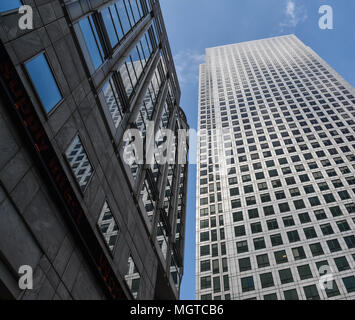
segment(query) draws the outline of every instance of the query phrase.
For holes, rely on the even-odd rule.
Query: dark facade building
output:
[[[187,119],[179,106],[180,90],[158,0],[16,0],[2,2],[0,6],[0,21],[1,55],[0,74],[0,299],[178,299],[183,267],[187,177],[188,136],[179,144],[174,144],[174,156],[185,161],[169,161],[166,165],[155,158],[152,164],[136,161],[126,164],[125,151],[131,142],[126,129],[136,129],[144,140],[154,139],[152,145],[159,148],[164,140],[164,135],[147,134],[149,124],[153,123],[154,134],[169,128],[177,137],[180,129],[188,129]],[[19,27],[20,15],[17,8],[28,4],[33,10],[33,29],[23,30]],[[30,266],[33,271],[33,289],[20,290],[21,266]]]

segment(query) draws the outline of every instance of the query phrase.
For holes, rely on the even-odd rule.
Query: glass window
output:
[[[299,266],[297,267],[300,278],[302,280],[308,279],[313,277],[311,270],[309,266],[310,265],[302,265],[304,266]]]
[[[249,257],[247,258],[243,258],[238,260],[239,262],[239,268],[240,272],[251,270],[251,262]]]
[[[201,281],[200,282],[201,288],[202,290],[205,289],[211,288],[211,277],[209,276],[204,276],[206,277],[201,277]]]
[[[307,258],[306,257],[305,251],[304,251],[303,247],[296,247],[298,248],[293,248],[292,250],[294,257],[295,260],[299,260]]]
[[[71,168],[73,172],[82,191],[85,190],[90,178],[93,174],[93,170],[83,146],[78,135],[74,139],[67,149],[65,154]]]
[[[130,256],[128,260],[127,268],[125,276],[125,279],[128,286],[135,299],[137,299],[138,293],[139,293],[140,283],[140,279],[141,277],[132,257]]]
[[[241,278],[242,292],[247,292],[255,290],[255,288],[254,281],[252,276],[249,277]]]
[[[334,258],[334,260],[339,272],[347,270],[351,269],[350,268],[350,266],[345,256],[343,257]]]
[[[355,292],[355,276],[350,276],[348,277],[342,278],[344,284],[346,288],[348,293]]]
[[[264,238],[257,238],[253,240],[254,244],[255,251],[256,250],[264,249],[266,246]]]
[[[261,268],[269,266],[270,264],[268,256],[268,254],[264,254],[256,256],[257,260],[258,267]]]
[[[22,2],[19,0],[1,0],[0,3],[0,12],[4,12],[19,8],[21,5],[22,7]]]
[[[320,243],[316,243],[314,244],[310,244],[310,249],[311,251],[313,256],[323,255],[324,253],[323,249]]]
[[[334,280],[329,284],[330,286],[328,287],[327,285],[325,288],[326,293],[328,298],[329,298],[340,295],[340,293],[337,284],[335,280]],[[328,286],[328,283],[327,284]]]
[[[203,260],[205,261],[201,261],[200,264],[200,271],[203,272],[210,271],[211,267],[210,260]]]
[[[130,53],[126,60],[120,68],[119,70],[123,83],[127,96],[130,97],[134,90],[136,85],[140,78],[145,67],[153,52],[152,44],[150,38],[150,32],[153,33],[152,28],[150,28],[143,36],[132,51]]]
[[[92,15],[81,20],[80,19],[79,25],[81,29],[83,36],[85,40],[86,46],[88,50],[95,70],[98,69],[103,62],[105,56],[104,52],[95,24],[94,20]]]
[[[283,284],[289,283],[294,281],[293,278],[292,274],[291,269],[288,268],[288,269],[279,270],[279,274],[282,285]]]
[[[317,289],[316,285],[309,285],[311,286],[307,286],[303,287],[305,295],[307,300],[320,300],[320,298]]]
[[[288,260],[287,255],[285,250],[281,250],[281,251],[274,252],[275,259],[278,265],[279,264],[288,262]]]
[[[247,241],[241,241],[236,243],[237,249],[237,253],[241,253],[248,252],[248,246]]]
[[[283,242],[281,234],[277,234],[275,235],[271,235],[270,237],[272,245],[272,246],[276,246],[284,244],[283,243]]]
[[[338,240],[336,239],[331,239],[333,240],[329,240],[328,239],[327,244],[329,248],[330,252],[335,252],[340,251],[342,250]]]
[[[111,251],[113,251],[118,237],[119,229],[111,211],[111,210],[107,202],[105,202],[100,215],[99,219],[97,223],[100,231],[106,243],[110,250]]]
[[[298,293],[297,295],[297,290],[295,289],[290,289],[292,290],[288,290],[284,291],[284,294],[285,300],[299,300]]]
[[[262,288],[266,288],[274,286],[274,282],[273,277],[271,272],[268,273],[260,274],[260,279],[262,287]]]
[[[115,81],[113,77],[111,77],[104,86],[102,90],[104,97],[106,105],[106,107],[109,111],[111,115],[114,124],[116,128],[118,127],[122,119],[123,115],[123,110],[117,90],[116,82]]]
[[[36,57],[25,64],[27,71],[37,93],[47,113],[48,113],[62,100],[62,96],[60,92],[46,57],[45,54],[41,54]]]

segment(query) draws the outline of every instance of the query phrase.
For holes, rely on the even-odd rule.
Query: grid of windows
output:
[[[227,248],[227,259],[237,272],[230,280],[231,298],[240,299],[255,297],[257,292],[258,299],[264,299],[263,289],[275,282],[283,287],[284,283],[293,283],[294,288],[285,288],[282,299],[323,299],[346,296],[346,291],[340,280],[350,274],[343,259],[338,261],[340,269],[344,268],[331,292],[317,288],[319,274],[314,271],[318,259],[329,260],[344,256],[349,260],[355,246],[354,228],[355,198],[354,180],[355,170],[355,120],[355,98],[349,85],[341,79],[309,48],[305,46],[293,35],[275,38],[207,49],[206,63],[200,66],[199,114],[198,171],[197,219],[209,219],[216,215],[223,215],[225,221],[231,221],[223,226]],[[200,234],[215,230],[217,235],[220,225],[207,226],[202,230],[197,223],[197,246],[200,246]],[[197,299],[210,292],[197,290]],[[217,236],[205,242],[220,241]],[[201,270],[197,267],[197,284]],[[265,269],[276,270],[274,274]],[[272,298],[272,292],[266,298]]]

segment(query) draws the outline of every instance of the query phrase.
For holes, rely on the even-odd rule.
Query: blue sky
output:
[[[289,34],[293,33],[302,41],[316,52],[350,83],[355,87],[355,1],[350,0],[205,0],[160,0],[162,10],[174,59],[178,73],[182,94],[181,105],[186,113],[190,127],[197,128],[198,98],[198,65],[204,62],[204,56],[205,48]],[[195,204],[196,182],[196,165],[190,165],[189,181],[185,253],[185,271],[181,291],[181,299],[195,300]],[[332,5],[334,16],[334,30],[321,30],[317,24],[321,16],[318,12],[321,5]]]

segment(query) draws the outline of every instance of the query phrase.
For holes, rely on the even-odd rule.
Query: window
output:
[[[268,207],[263,207],[264,212],[265,216],[267,216],[275,214],[275,212],[273,206],[266,206]]]
[[[239,268],[240,272],[251,270],[251,262],[249,257],[247,258],[243,258],[238,260],[239,262]]]
[[[295,231],[291,231],[287,232],[288,239],[290,243],[291,243],[295,242],[300,241],[299,235],[297,230],[293,230]]]
[[[256,233],[262,232],[262,227],[260,222],[256,223],[251,224],[251,230],[253,234]]]
[[[48,113],[62,100],[62,96],[60,92],[57,84],[47,60],[46,56],[42,53],[26,63],[25,66],[29,76],[41,102],[46,112]]]
[[[272,246],[276,246],[284,244],[283,243],[283,242],[281,234],[277,234],[275,235],[271,235],[270,237],[272,245]]]
[[[354,235],[350,236],[344,237],[344,239],[349,249],[355,248],[355,236]]]
[[[346,258],[347,257],[337,257],[339,258],[334,258],[334,260],[339,272],[343,271],[351,269],[350,268],[350,266]]]
[[[94,20],[93,15],[80,20],[79,25],[86,44],[87,49],[91,58],[92,64],[95,70],[99,68],[103,62],[105,57],[104,51]]]
[[[119,229],[110,208],[107,202],[105,201],[104,205],[101,211],[101,213],[99,219],[97,223],[99,229],[102,236],[111,252],[113,251],[118,237]]]
[[[311,270],[309,266],[310,265],[302,265],[304,266],[299,266],[297,267],[300,278],[302,280],[308,279],[313,277]]]
[[[307,286],[303,287],[305,295],[307,300],[320,300],[320,298],[317,290],[316,285],[309,285],[311,286]]]
[[[107,110],[109,110],[111,116],[115,127],[117,128],[119,125],[122,119],[123,115],[123,110],[118,93],[116,87],[117,89],[116,79],[112,76],[109,81],[105,84],[102,90]]]
[[[237,253],[241,253],[248,252],[248,246],[247,241],[241,241],[236,243],[237,249]]]
[[[277,298],[277,294],[275,293],[270,294],[264,295],[264,300],[278,300]]]
[[[296,247],[298,248],[294,248],[292,249],[293,255],[295,260],[299,260],[307,258],[306,257],[306,255],[304,250],[303,247]]]
[[[257,238],[253,240],[254,244],[255,251],[256,250],[264,249],[266,246],[264,238]]]
[[[129,288],[135,299],[137,299],[138,293],[139,293],[140,283],[140,279],[141,277],[132,257],[130,256],[128,260],[126,272],[125,276],[125,280]]]
[[[234,229],[236,238],[237,237],[244,236],[246,234],[245,227],[244,225],[240,225],[242,226],[236,226]]]
[[[336,239],[331,239],[333,240],[329,240],[328,239],[327,244],[329,248],[330,252],[336,252],[342,250],[338,240]]]
[[[255,288],[254,281],[252,276],[249,277],[241,278],[242,292],[247,292],[255,290]]]
[[[350,276],[348,277],[342,278],[344,284],[346,288],[348,293],[355,292],[355,276]]]
[[[329,235],[334,233],[334,232],[330,223],[326,224],[324,224],[320,226],[322,232],[324,236]]]
[[[128,1],[120,0],[102,11],[102,16],[110,42],[113,48],[118,42],[141,18],[143,13],[142,9],[140,5],[140,1],[132,0]]]
[[[278,204],[281,214],[282,213],[290,211],[290,208],[288,203],[280,203],[282,204]]]
[[[205,276],[207,277],[201,277],[201,281],[200,286],[201,284],[201,290],[211,288],[211,277],[209,276]]]
[[[294,203],[296,210],[302,209],[306,207],[304,201],[301,199],[299,200],[294,201]]]
[[[91,176],[92,176],[93,170],[89,161],[86,153],[78,135],[73,139],[70,145],[67,149],[65,154],[68,162],[77,181],[82,191],[85,191],[87,185]]]
[[[320,243],[314,243],[316,244],[312,244],[310,245],[310,249],[311,251],[313,256],[323,255],[324,253],[323,249]]]
[[[0,12],[4,12],[12,10],[19,8],[22,4],[20,0],[1,0],[0,3]]]
[[[283,220],[284,226],[287,227],[294,226],[295,224],[294,220],[292,216],[287,216],[289,217],[284,217]]]
[[[327,218],[327,217],[324,210],[322,208],[321,210],[317,210],[314,212],[317,220],[322,220]]]
[[[218,276],[219,277],[214,277],[213,280],[213,289],[214,293],[219,293],[221,290],[220,277]]]
[[[339,227],[340,232],[345,232],[350,230],[350,227],[347,221],[345,220],[341,220],[343,221],[338,221],[337,223],[338,229]]]
[[[154,50],[151,40],[150,34],[155,34],[151,26],[142,37],[120,68],[119,70],[125,89],[128,99],[131,96],[137,84],[141,77],[143,71]]]
[[[258,267],[261,268],[266,267],[270,265],[269,259],[267,254],[264,254],[256,256],[257,260]]]
[[[233,212],[233,222],[236,222],[243,221],[243,213],[241,212]]]
[[[329,298],[340,295],[340,294],[337,284],[335,280],[334,280],[330,283],[330,287],[326,286],[325,289],[328,299]]]
[[[274,284],[273,277],[271,272],[268,273],[260,274],[260,279],[262,287],[262,288],[266,288],[274,286]]]
[[[268,220],[267,222],[268,230],[273,230],[278,229],[278,223],[276,219],[271,219],[273,220]]]
[[[258,209],[251,209],[249,210],[248,211],[249,219],[259,218],[257,217],[259,217]]]
[[[291,269],[282,269],[284,270],[279,270],[279,274],[282,285],[283,284],[289,283],[294,281],[293,278],[292,274]]]
[[[209,239],[209,231],[205,232],[201,232],[200,235],[200,242],[202,242],[209,241],[210,237]]]
[[[299,300],[298,293],[297,295],[297,290],[295,289],[290,289],[292,290],[288,290],[284,291],[284,294],[285,300]]]
[[[302,213],[298,215],[299,217],[299,219],[302,224],[306,223],[311,222],[311,220],[309,215],[306,211],[305,213]]]
[[[210,246],[208,245],[203,245],[205,246],[201,246],[200,249],[200,256],[202,256],[209,255],[210,253]]]
[[[201,261],[200,264],[200,271],[203,272],[210,271],[211,267],[210,260],[203,260],[205,261]]]
[[[274,252],[275,259],[278,265],[279,264],[288,262],[288,260],[287,255],[285,250],[281,250],[281,251]]]
[[[314,228],[315,227],[311,227],[303,229],[304,232],[307,239],[309,239],[316,238],[317,236],[317,234]]]

